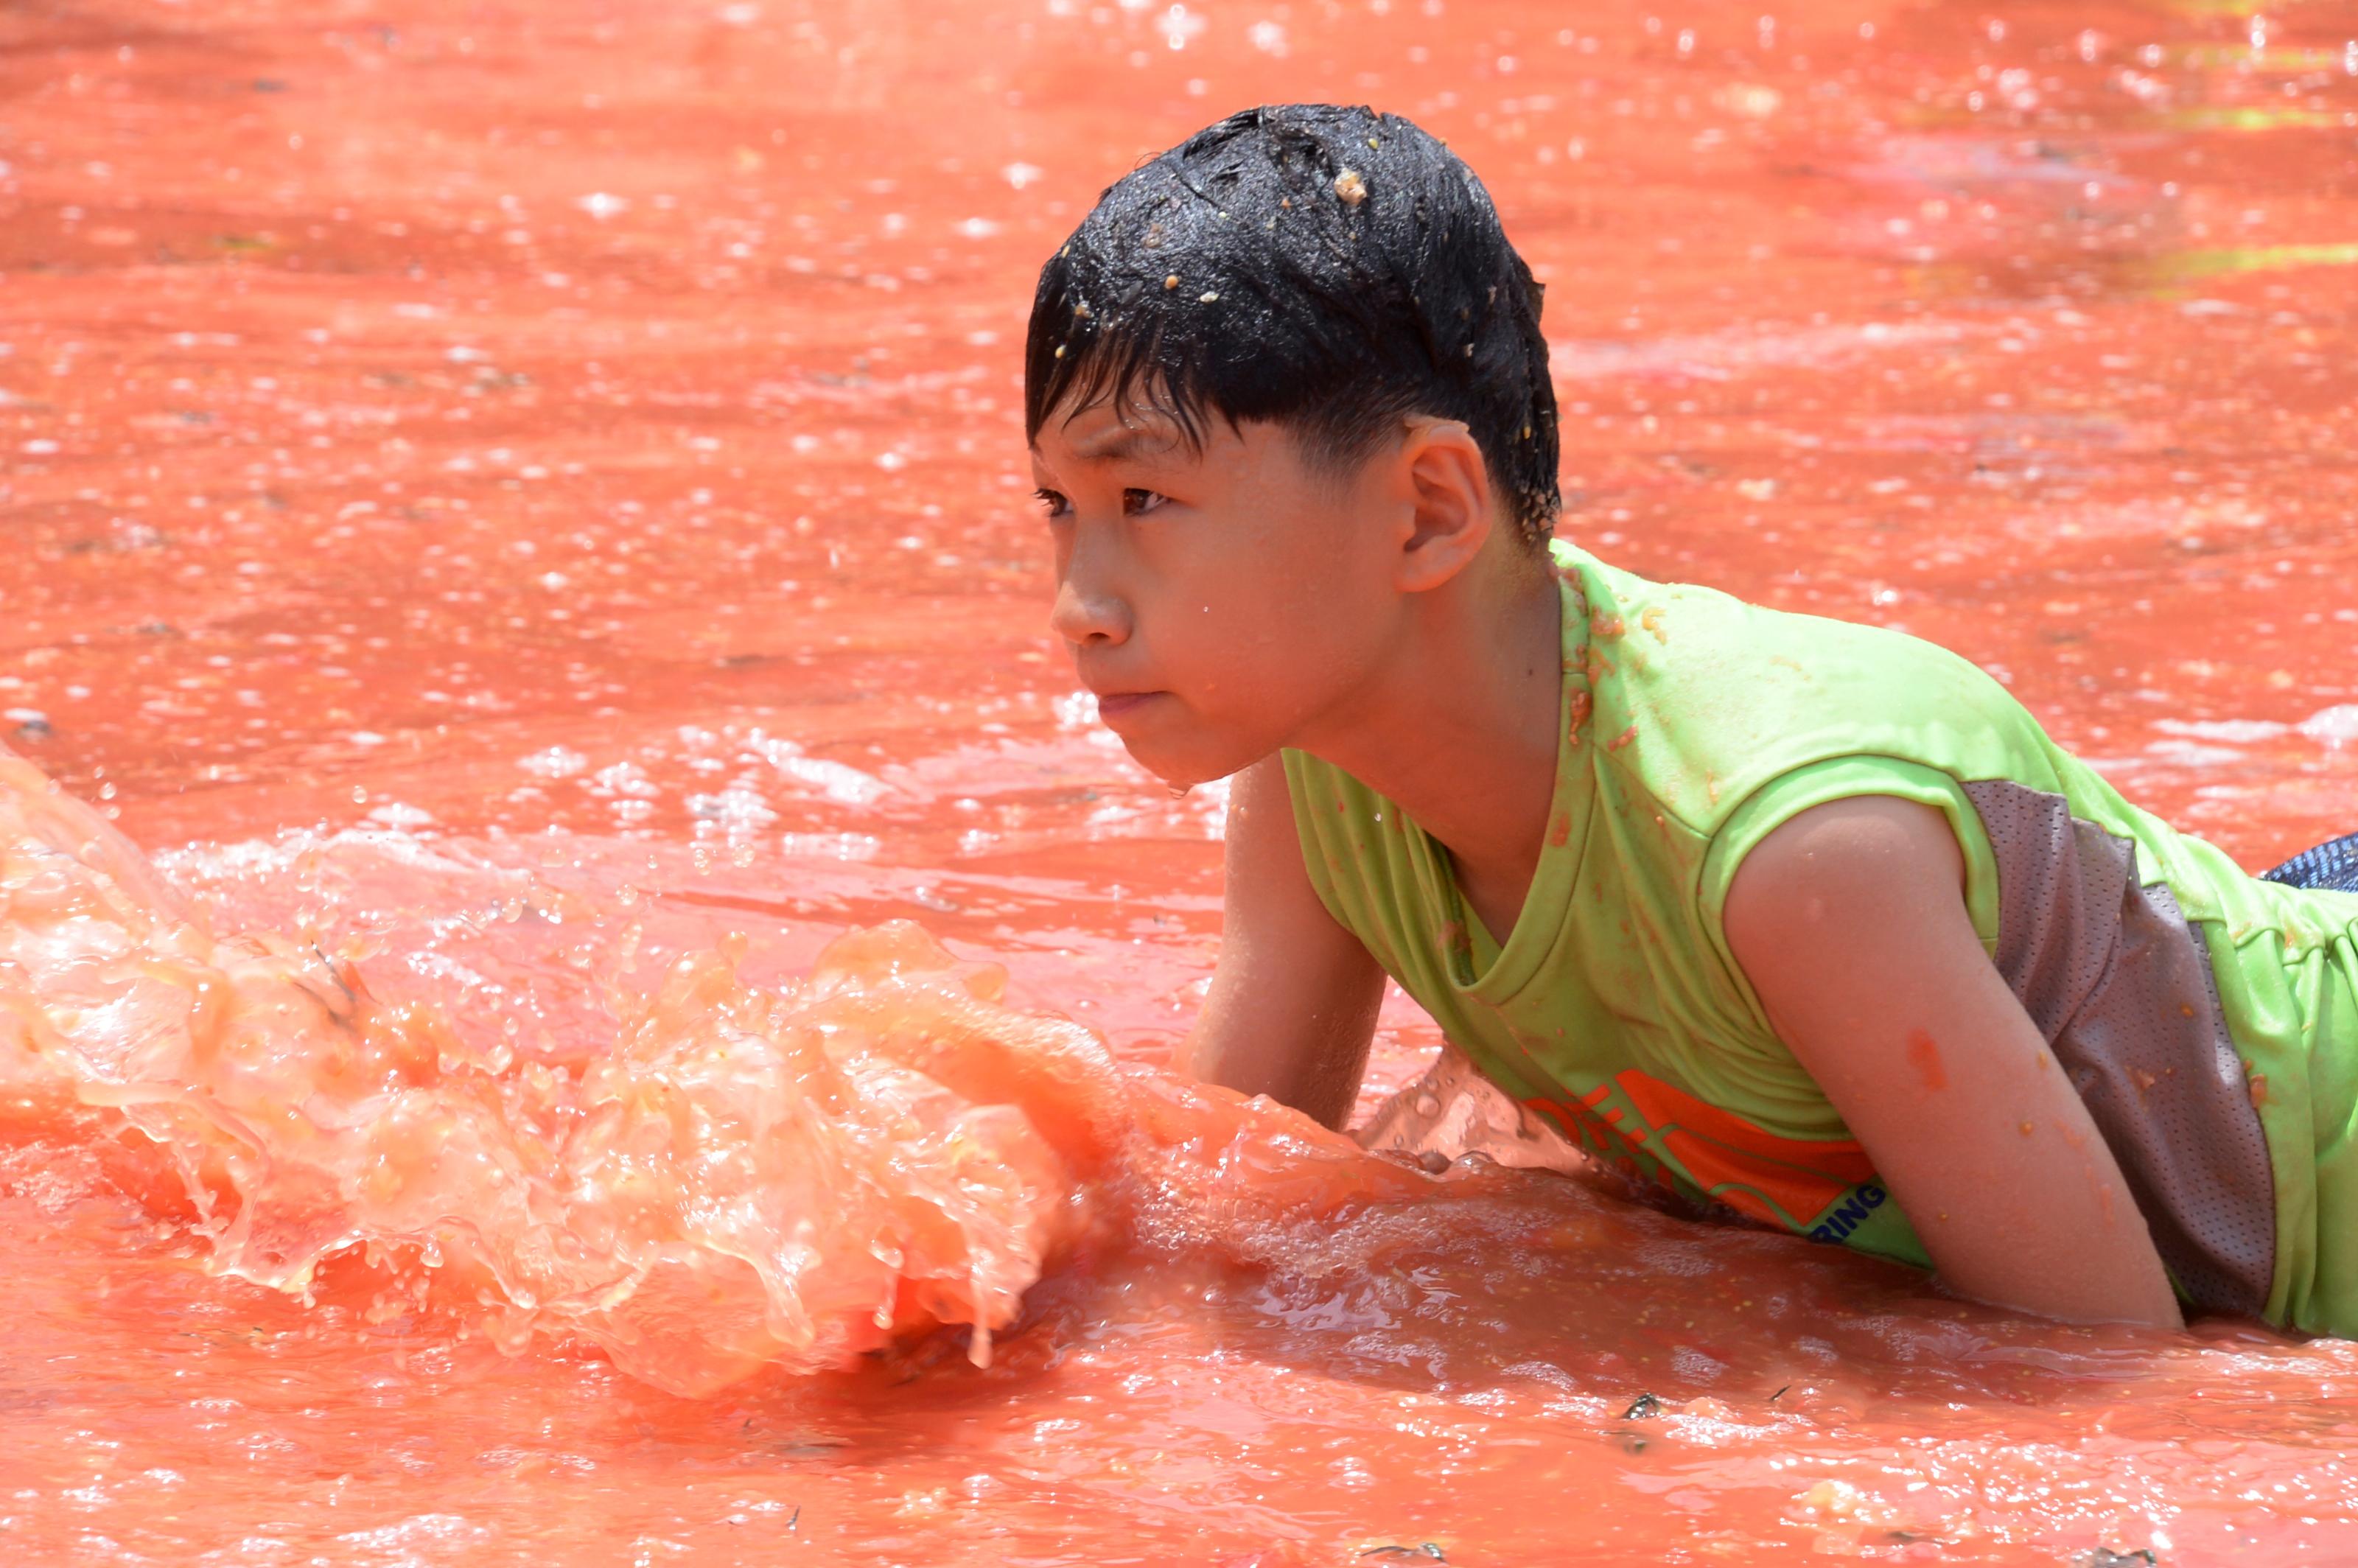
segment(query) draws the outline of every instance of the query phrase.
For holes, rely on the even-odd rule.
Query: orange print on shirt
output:
[[[1703,1191],[1750,1217],[1782,1228],[1802,1231],[1854,1187],[1875,1178],[1875,1167],[1858,1142],[1848,1140],[1799,1140],[1783,1138],[1633,1068],[1574,1102],[1529,1101],[1569,1127],[1603,1120],[1620,1141],[1660,1157]]]

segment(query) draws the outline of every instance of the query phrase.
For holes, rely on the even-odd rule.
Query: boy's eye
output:
[[[1064,515],[1070,512],[1071,504],[1067,498],[1059,492],[1044,488],[1035,490],[1035,497],[1044,506],[1048,516],[1053,518]]]
[[[1139,488],[1128,488],[1121,492],[1124,514],[1137,515],[1151,512],[1166,503],[1168,498],[1156,492]]]

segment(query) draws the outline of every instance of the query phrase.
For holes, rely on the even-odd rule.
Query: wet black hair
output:
[[[1314,459],[1339,469],[1360,460],[1412,414],[1453,418],[1467,425],[1525,544],[1541,548],[1561,510],[1555,404],[1540,324],[1542,289],[1506,237],[1488,194],[1465,163],[1412,122],[1364,108],[1314,104],[1256,107],[1205,129],[1114,183],[1041,273],[1024,351],[1026,436],[1034,439],[1053,410],[1104,399],[1162,410],[1200,448],[1209,416],[1288,427]]]

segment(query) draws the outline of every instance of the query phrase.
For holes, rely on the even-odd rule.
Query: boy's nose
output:
[[[1089,643],[1118,645],[1127,641],[1131,628],[1129,606],[1119,595],[1087,586],[1068,573],[1060,583],[1049,620],[1054,632],[1076,647]]]

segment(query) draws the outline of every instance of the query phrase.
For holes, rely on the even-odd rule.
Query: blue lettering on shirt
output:
[[[1812,1239],[1828,1242],[1839,1242],[1846,1238],[1869,1214],[1887,1201],[1888,1195],[1878,1184],[1867,1183],[1857,1187],[1818,1225],[1808,1233]]]

